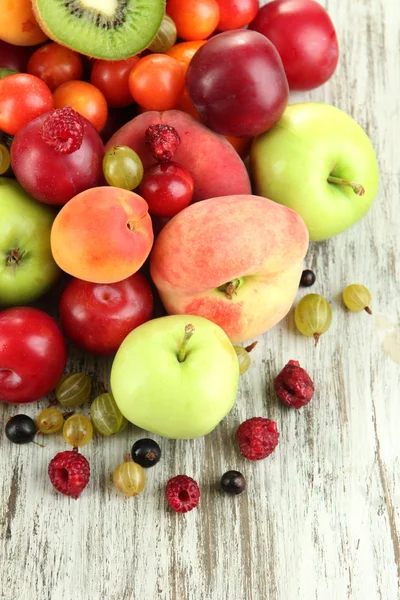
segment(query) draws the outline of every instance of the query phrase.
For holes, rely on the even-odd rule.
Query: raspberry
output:
[[[313,382],[305,370],[301,368],[299,362],[291,359],[275,379],[275,390],[278,397],[285,405],[298,409],[306,405],[312,398],[314,391],[314,386]]]
[[[77,499],[87,485],[90,477],[90,465],[86,458],[76,450],[59,452],[49,463],[48,472],[51,482],[57,491],[67,496]]]
[[[174,511],[184,513],[188,512],[197,507],[200,496],[200,490],[197,483],[191,478],[185,475],[178,475],[169,480],[166,486],[166,496],[168,504]]]
[[[243,422],[238,428],[236,434],[241,454],[245,457],[252,461],[266,458],[272,453],[278,444],[279,436],[276,423],[266,418],[258,417],[254,417]]]
[[[172,160],[173,157],[181,142],[179,135],[175,128],[162,124],[150,125],[145,133],[146,138],[146,142],[150,147],[152,153],[155,159],[160,162],[166,162]]]
[[[84,122],[80,114],[75,111],[70,107],[63,108],[54,110],[45,121],[41,130],[41,136],[43,140],[47,144],[57,152],[64,154],[70,154],[78,150],[81,146],[83,139]]]

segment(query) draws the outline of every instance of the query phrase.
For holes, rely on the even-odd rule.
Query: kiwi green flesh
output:
[[[39,22],[48,35],[54,40],[80,53],[96,58],[111,60],[118,60],[130,57],[140,52],[149,45],[157,33],[165,13],[165,0],[33,0],[35,12]],[[104,14],[106,10],[110,13],[110,7],[114,9],[112,14]]]

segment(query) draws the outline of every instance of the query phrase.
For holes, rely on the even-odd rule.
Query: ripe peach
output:
[[[302,263],[308,247],[308,231],[301,217],[294,211],[264,198],[249,195],[214,198],[189,206],[169,221],[158,235],[151,257],[151,275],[167,311],[171,314],[190,314],[205,317],[222,327],[234,343],[244,341],[259,335],[279,322],[289,311],[297,291],[302,270]]]
[[[86,190],[73,198],[61,209],[54,222],[51,233],[51,246],[54,259],[61,269],[77,278],[94,283],[112,283],[120,281],[132,275],[142,266],[149,254],[153,243],[153,233],[151,219],[148,213],[148,205],[142,197],[132,192],[114,187],[97,187]]]
[[[190,171],[194,181],[193,202],[213,197],[234,194],[251,194],[250,180],[245,165],[231,145],[224,137],[213,132],[189,115],[179,110],[171,110],[162,112],[149,111],[139,115],[125,125],[113,135],[106,145],[106,151],[111,147],[117,145],[125,145],[131,147],[140,157],[146,170],[156,162],[145,141],[145,132],[150,125],[161,123],[174,127],[180,136],[181,143],[172,159]]]
[[[33,46],[41,43],[48,39],[46,35],[39,26],[36,20],[33,12],[31,0],[7,0],[2,7],[0,22],[0,38],[8,43],[20,46]]]

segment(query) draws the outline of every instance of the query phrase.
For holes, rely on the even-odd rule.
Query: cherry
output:
[[[187,169],[173,162],[166,162],[155,165],[146,171],[140,185],[140,195],[145,199],[149,206],[149,214],[162,217],[172,217],[188,206],[192,200],[194,185],[193,178]]]

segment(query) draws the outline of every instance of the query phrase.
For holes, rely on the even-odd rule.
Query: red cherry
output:
[[[140,185],[140,195],[145,199],[149,206],[149,214],[162,217],[173,217],[190,204],[193,196],[194,183],[191,175],[187,169],[173,162],[166,162],[155,165],[146,171]]]

